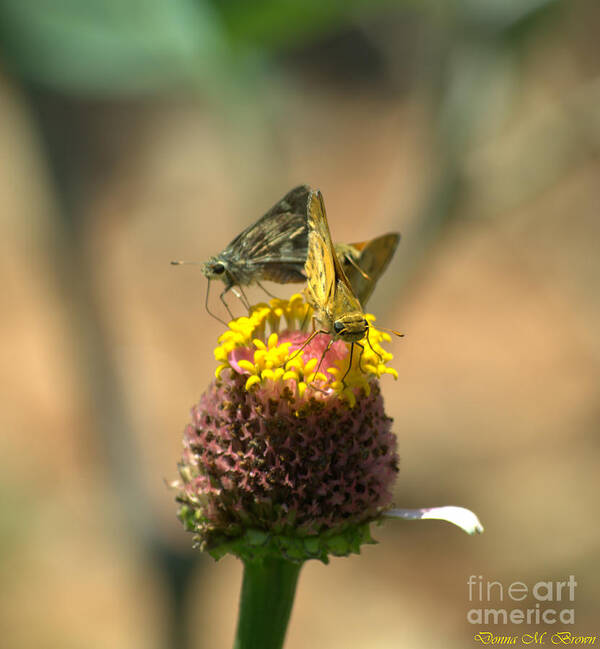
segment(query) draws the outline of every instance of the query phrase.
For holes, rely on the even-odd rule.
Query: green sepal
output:
[[[361,545],[377,543],[371,535],[369,522],[332,531],[325,532],[319,535],[296,536],[281,534],[269,534],[263,530],[253,529],[248,529],[240,536],[233,539],[224,538],[217,540],[208,547],[203,547],[216,561],[228,554],[232,554],[245,561],[258,561],[270,558],[282,558],[295,563],[301,563],[310,559],[316,559],[328,564],[330,555],[341,557],[360,553]]]

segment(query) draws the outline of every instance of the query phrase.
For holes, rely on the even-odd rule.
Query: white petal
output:
[[[416,520],[431,519],[444,520],[453,524],[459,527],[469,534],[482,533],[484,529],[476,514],[466,508],[454,506],[439,507],[415,509],[395,509],[386,511],[383,516],[393,518],[401,518],[407,520]]]

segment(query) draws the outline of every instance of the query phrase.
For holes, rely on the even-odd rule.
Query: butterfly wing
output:
[[[308,226],[308,249],[305,267],[307,282],[307,297],[325,327],[330,325],[327,315],[327,307],[330,303],[335,286],[335,271],[333,249],[322,196],[320,191],[311,192],[309,199],[307,220]]]
[[[311,189],[306,185],[301,185],[291,190],[264,215],[238,235],[226,248],[219,257],[227,261],[229,271],[235,275],[239,284],[248,284],[255,280],[267,279],[281,283],[304,281],[304,263],[306,259],[308,240],[306,217],[308,199]]]
[[[306,297],[315,310],[318,319],[330,334],[347,342],[356,342],[362,338],[368,329],[368,325],[358,301],[335,253],[329,229],[322,195],[318,191],[311,194],[309,201],[308,220],[309,242],[306,266],[307,284]]]
[[[311,189],[306,185],[301,185],[291,190],[265,214],[236,237],[226,249],[236,249],[245,259],[258,263],[263,263],[272,260],[304,263],[306,256],[307,239],[306,218],[308,199]],[[287,242],[288,246],[283,245]]]
[[[400,235],[396,233],[389,233],[371,240],[358,243],[336,245],[336,252],[342,262],[344,270],[359,300],[364,307],[371,295],[377,282],[388,266],[394,254],[400,240]]]
[[[312,191],[308,185],[299,185],[291,190],[266,213],[262,218],[266,219],[274,215],[287,212],[306,215],[309,197]]]

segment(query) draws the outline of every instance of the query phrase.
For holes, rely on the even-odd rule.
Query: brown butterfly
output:
[[[335,252],[330,233],[322,194],[318,190],[310,193],[308,204],[308,251],[305,267],[307,282],[305,293],[307,300],[314,310],[316,319],[322,329],[314,332],[305,344],[320,332],[330,334],[333,340],[339,339],[352,344],[348,372],[351,366],[354,343],[362,347],[359,341],[367,335],[369,326],[359,302]]]
[[[378,280],[388,266],[400,240],[400,235],[396,233],[389,233],[365,242],[349,244],[335,244],[336,254],[342,265],[344,272],[361,304],[364,308],[373,291]]]
[[[232,318],[234,318],[224,297],[227,292],[234,287],[239,287],[241,295],[234,289],[234,293],[244,300],[246,308],[250,306],[241,287],[255,283],[261,286],[260,281],[273,281],[279,283],[305,282],[304,268],[307,252],[307,242],[308,236],[306,218],[308,201],[311,190],[307,185],[300,185],[290,191],[263,216],[236,236],[223,251],[202,264],[202,272],[209,280],[216,279],[222,280],[226,286],[219,296]],[[206,303],[208,312],[208,293],[207,289]],[[186,262],[171,262],[176,265]]]

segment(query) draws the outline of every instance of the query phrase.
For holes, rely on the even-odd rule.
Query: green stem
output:
[[[244,561],[244,573],[241,593],[238,625],[234,649],[282,649],[292,607],[301,564],[277,558],[265,558],[260,560]]]

